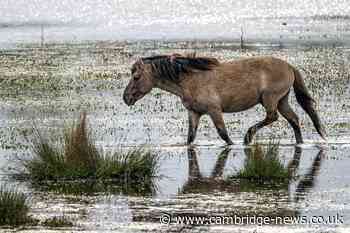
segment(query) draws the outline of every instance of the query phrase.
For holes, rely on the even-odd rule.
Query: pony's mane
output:
[[[152,71],[156,74],[158,78],[164,78],[175,82],[179,82],[181,74],[189,74],[195,71],[195,70],[200,71],[205,71],[212,70],[214,67],[219,65],[219,61],[215,58],[203,57],[198,57],[194,54],[192,54],[185,56],[178,54],[171,55],[160,55],[149,57],[142,58],[142,62],[145,64],[152,64]]]

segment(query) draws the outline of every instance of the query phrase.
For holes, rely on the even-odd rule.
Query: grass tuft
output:
[[[112,154],[105,153],[97,148],[87,127],[86,114],[82,114],[78,122],[71,127],[65,130],[64,137],[61,144],[55,146],[42,136],[38,130],[36,130],[36,136],[33,142],[33,155],[31,159],[23,161],[25,170],[22,176],[29,178],[32,182],[40,185],[45,182],[60,190],[65,190],[69,191],[70,187],[76,192],[85,185],[89,186],[87,190],[94,191],[95,186],[97,191],[103,187],[119,186],[121,191],[147,194],[154,192],[154,188],[153,179],[156,175],[158,168],[158,156],[155,154],[143,148],[136,148],[125,152],[121,151]]]
[[[45,226],[53,228],[64,227],[72,227],[74,225],[72,221],[66,217],[64,216],[54,216],[54,217],[46,219],[40,224],[43,226]]]
[[[265,148],[259,144],[255,144],[245,150],[246,158],[244,166],[233,178],[246,179],[259,182],[265,183],[281,182],[287,181],[291,178],[287,168],[285,168],[279,158],[279,144],[272,141],[271,140]]]
[[[29,209],[27,202],[27,197],[22,193],[13,188],[5,187],[3,184],[0,188],[0,225],[8,225],[15,226],[32,222],[32,218],[28,215]]]

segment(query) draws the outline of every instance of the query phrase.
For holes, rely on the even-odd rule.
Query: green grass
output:
[[[33,219],[28,215],[29,209],[27,197],[22,193],[11,187],[7,187],[3,185],[0,188],[0,225],[7,225],[14,226],[28,223],[33,222]]]
[[[24,168],[23,174],[20,175],[30,180],[35,186],[39,187],[44,184],[56,190],[76,193],[89,191],[89,192],[109,190],[119,191],[138,194],[152,194],[155,190],[153,181],[158,169],[158,156],[150,151],[143,148],[137,148],[126,151],[119,151],[115,153],[105,153],[97,148],[87,127],[86,114],[82,114],[80,120],[71,127],[65,130],[64,137],[58,145],[55,145],[43,137],[37,129],[35,138],[33,142],[33,155],[30,159],[22,161]],[[85,190],[84,186],[88,187]]]
[[[252,147],[245,150],[246,158],[243,169],[239,170],[237,174],[230,178],[237,178],[251,181],[255,181],[259,183],[272,183],[285,182],[290,179],[290,175],[287,168],[285,168],[279,158],[279,143],[270,142],[265,148],[261,145],[257,144],[252,145]]]
[[[45,226],[53,228],[62,227],[72,227],[74,225],[72,221],[66,217],[64,216],[54,216],[54,217],[46,219],[40,224],[43,226]]]

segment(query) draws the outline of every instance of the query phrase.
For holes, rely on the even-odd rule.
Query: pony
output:
[[[228,134],[223,118],[223,113],[230,113],[243,111],[260,104],[264,107],[266,114],[265,118],[249,128],[244,138],[244,143],[249,144],[258,130],[278,120],[279,113],[288,121],[293,130],[297,144],[303,143],[301,131],[298,117],[291,107],[288,101],[290,91],[293,86],[297,102],[310,117],[319,135],[324,139],[326,134],[314,106],[315,102],[307,90],[300,72],[290,64],[280,59],[269,56],[246,58],[225,62],[219,62],[216,58],[208,57],[200,57],[192,55],[171,54],[146,57],[138,59],[131,67],[131,78],[123,94],[123,100],[129,106],[133,105],[147,94],[154,88],[159,88],[180,97],[183,105],[188,111],[188,132],[187,143],[192,144],[195,139],[200,119],[205,114],[209,115],[215,126],[220,137],[229,145],[233,144]]]

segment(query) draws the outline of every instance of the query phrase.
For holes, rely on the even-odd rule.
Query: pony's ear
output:
[[[137,59],[137,63],[143,65],[144,63],[142,57],[138,56]]]
[[[174,63],[176,59],[176,57],[179,55],[177,54],[173,54],[169,56],[169,59],[171,63]]]
[[[138,56],[136,59],[136,62],[135,63],[141,66],[145,65],[144,64],[144,62],[142,58]]]
[[[172,63],[176,60],[176,58],[182,57],[182,55],[178,53],[175,53],[171,55],[170,54],[169,58]]]

